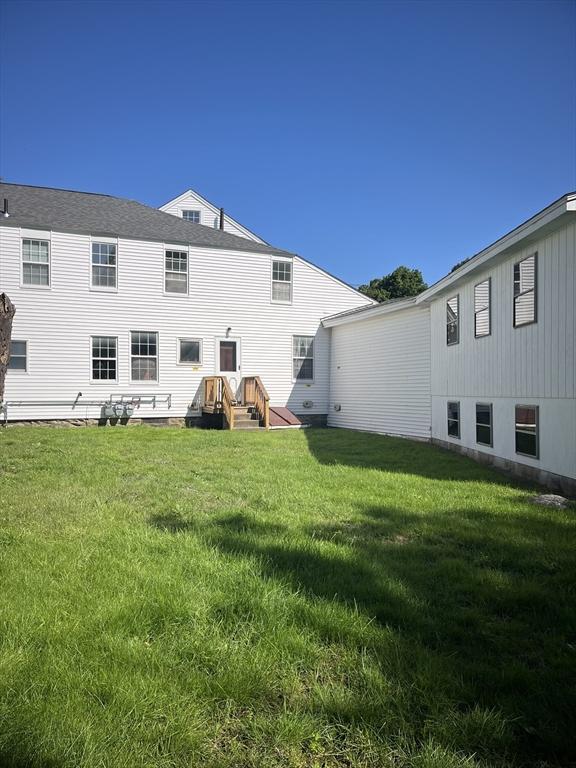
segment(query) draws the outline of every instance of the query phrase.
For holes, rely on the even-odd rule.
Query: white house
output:
[[[297,255],[270,246],[254,236],[240,236],[133,202],[110,196],[11,184],[0,184],[0,199],[8,199],[9,217],[0,218],[0,290],[8,294],[16,307],[12,337],[12,355],[6,381],[5,418],[15,420],[99,418],[112,412],[127,415],[121,404],[135,405],[134,418],[199,418],[203,410],[202,378],[222,374],[238,392],[244,377],[259,376],[268,392],[271,405],[286,406],[309,422],[325,422],[328,409],[329,365],[329,332],[321,326],[321,317],[372,303],[365,296]]]
[[[494,243],[415,298],[347,311],[325,319],[322,323],[332,334],[329,425],[426,439],[576,494],[576,194],[566,195]]]

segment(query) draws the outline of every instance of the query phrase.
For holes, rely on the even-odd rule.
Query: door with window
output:
[[[216,373],[227,377],[233,392],[236,394],[241,380],[241,360],[240,356],[241,350],[240,338],[234,338],[226,337],[216,339],[216,363],[217,369]]]

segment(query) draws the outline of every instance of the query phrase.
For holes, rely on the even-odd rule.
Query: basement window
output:
[[[97,288],[104,288],[115,289],[117,285],[116,243],[92,242],[92,287]]]
[[[448,436],[460,439],[460,402],[447,402],[447,430]]]
[[[43,240],[27,239],[23,239],[22,244],[22,281],[24,286],[45,287],[49,287],[50,283],[50,266],[49,241]]]
[[[276,303],[291,303],[292,299],[292,261],[273,260],[272,265],[272,301]]]
[[[478,284],[474,288],[474,333],[476,338],[490,335],[491,331],[491,318],[490,313],[491,291],[491,282],[489,277],[488,279]]]
[[[92,359],[91,364],[92,368],[91,373],[92,381],[98,382],[103,381],[117,381],[117,338],[110,336],[92,336],[91,341]]]
[[[293,379],[300,381],[312,381],[314,377],[314,336],[293,336]]]
[[[131,381],[137,381],[158,382],[158,334],[155,332],[132,331],[131,334]]]
[[[165,255],[165,291],[168,293],[187,294],[188,290],[188,253],[184,251],[170,250],[166,250]]]
[[[513,265],[514,267],[514,290],[513,321],[514,327],[518,327],[530,324],[536,322],[536,267],[537,255],[536,253]]]
[[[180,364],[201,365],[202,361],[202,343],[201,339],[183,338],[178,339],[178,352],[179,350],[178,363]]]
[[[515,447],[516,453],[534,458],[539,458],[539,410],[537,406],[523,405],[517,405],[515,409]]]
[[[458,295],[449,299],[446,304],[447,341],[447,345],[454,345],[459,343],[459,297]]]
[[[8,369],[10,370],[22,372],[27,372],[27,341],[19,340],[12,340],[10,344],[10,359],[8,365]]]
[[[182,210],[182,218],[189,221],[193,223],[199,224],[201,219],[201,214],[200,210]]]
[[[492,404],[476,404],[476,443],[492,447],[493,443],[492,430]]]

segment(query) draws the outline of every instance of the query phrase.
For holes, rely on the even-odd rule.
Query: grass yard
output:
[[[532,491],[455,454],[403,440],[336,430],[310,430],[251,434],[144,427],[66,429],[15,427],[0,432],[0,761],[1,768],[336,768],[461,768],[570,766],[576,750],[576,512],[537,507],[526,502]]]

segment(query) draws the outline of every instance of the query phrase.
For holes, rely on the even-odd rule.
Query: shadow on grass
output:
[[[504,752],[521,765],[565,765],[576,749],[576,693],[568,672],[574,669],[574,542],[567,534],[567,525],[537,512],[507,516],[479,506],[424,517],[399,508],[361,505],[349,520],[311,525],[301,530],[260,522],[247,515],[222,516],[202,525],[164,526],[164,530],[192,530],[228,556],[258,558],[264,578],[279,579],[308,600],[308,608],[298,612],[294,621],[328,642],[363,648],[368,644],[380,659],[390,654],[389,632],[393,630],[403,662],[396,672],[398,684],[420,693],[414,707],[425,717],[440,717],[446,701],[454,701],[466,716],[475,711],[502,712],[513,736],[494,747],[481,731],[472,747],[485,757],[503,761]],[[315,607],[327,603],[338,603],[376,623],[384,632],[368,641],[340,622],[333,626]],[[386,707],[364,697],[343,707],[327,704],[323,711],[338,720],[364,720],[377,728],[386,716]],[[446,746],[468,749],[468,742]]]

